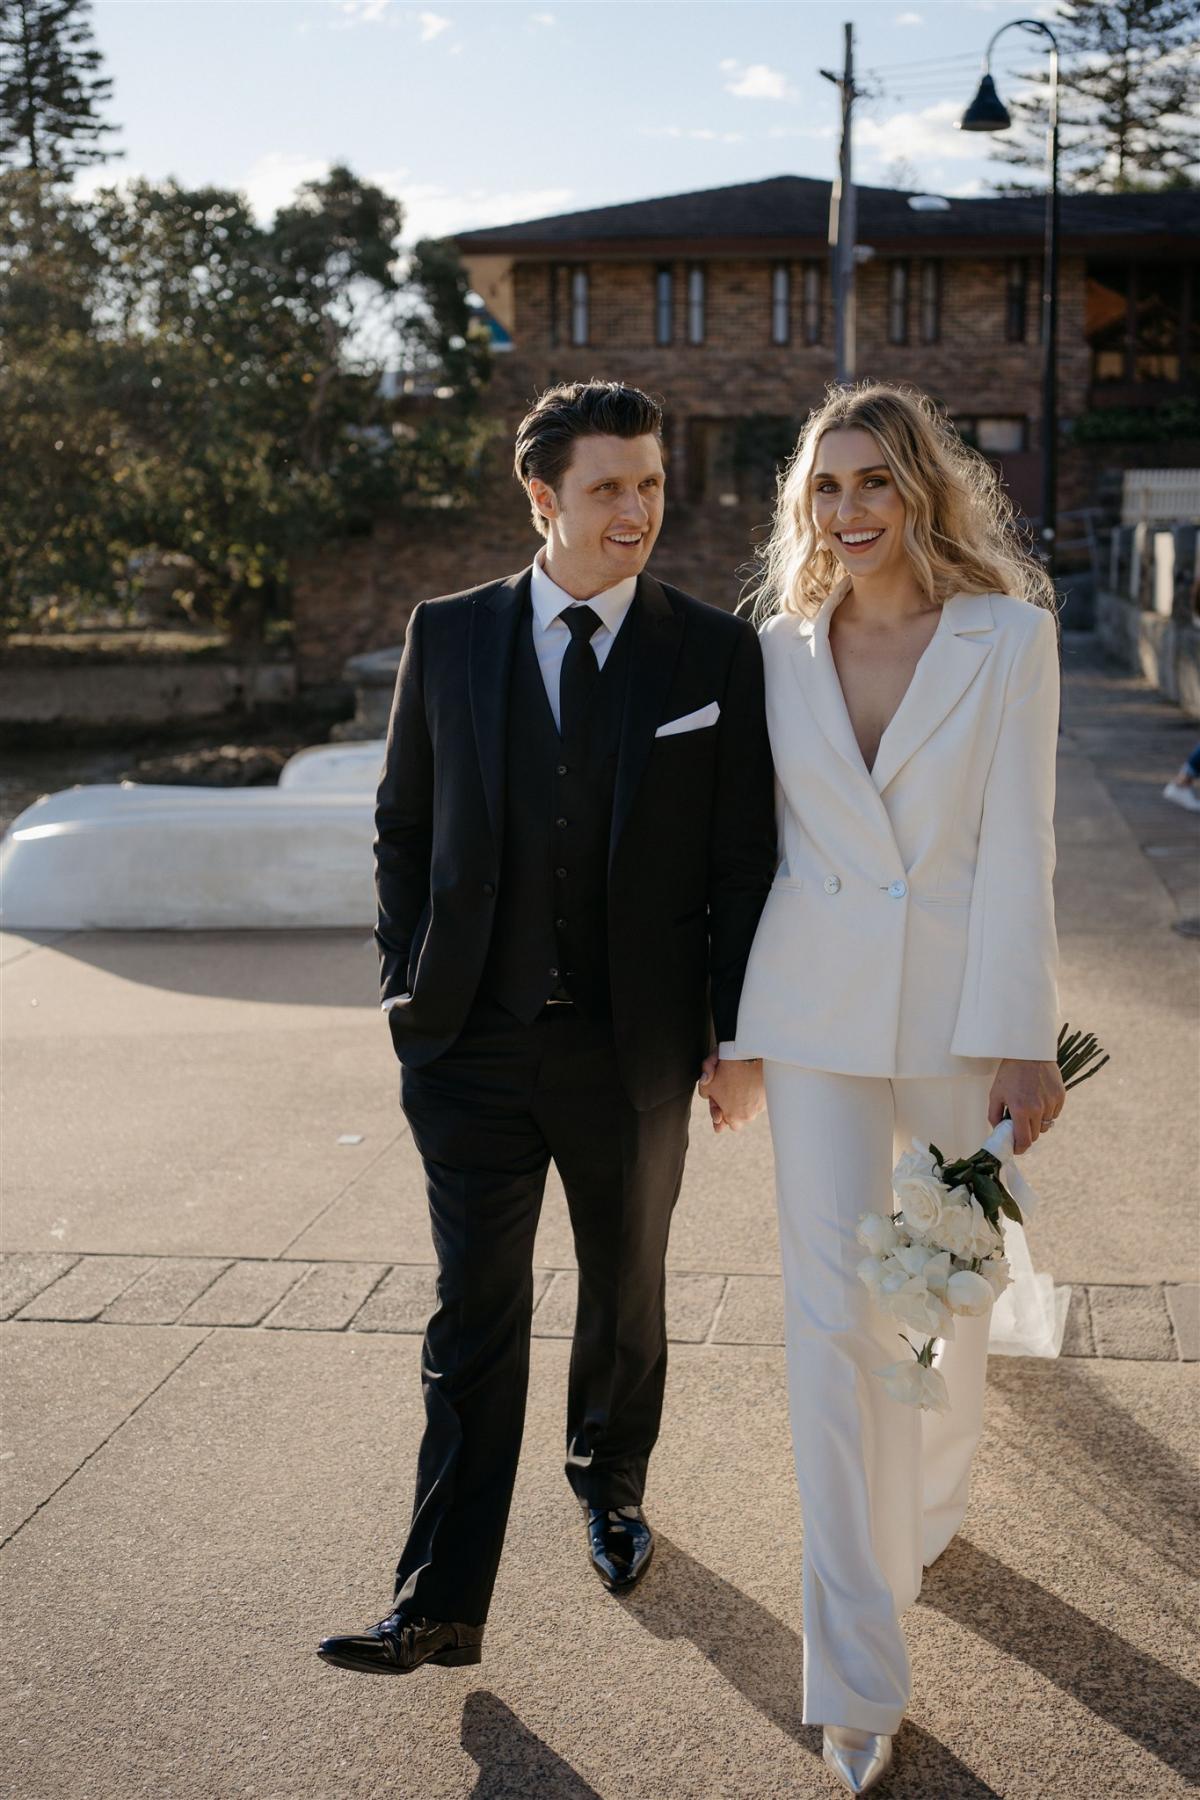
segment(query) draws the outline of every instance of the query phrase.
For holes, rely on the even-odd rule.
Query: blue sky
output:
[[[107,114],[120,124],[124,159],[81,177],[84,189],[128,173],[242,188],[264,215],[338,158],[402,197],[407,208],[406,238],[789,173],[828,179],[837,163],[838,93],[818,71],[841,66],[844,20],[856,26],[856,63],[873,94],[857,108],[857,179],[959,195],[987,191],[997,171],[983,138],[960,135],[952,125],[975,89],[981,53],[991,33],[1012,17],[1054,15],[1051,0],[1022,8],[997,0],[876,0],[832,6],[812,0],[556,0],[544,5],[495,0],[413,7],[394,0],[95,0],[92,25],[115,91]],[[1002,94],[1013,91],[1015,73],[1043,62],[1038,41],[1014,30],[1000,44],[993,66]]]

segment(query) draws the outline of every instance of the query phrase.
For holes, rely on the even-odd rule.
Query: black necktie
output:
[[[562,664],[560,682],[560,734],[563,739],[576,737],[582,731],[588,707],[599,675],[599,666],[590,640],[603,623],[600,617],[587,605],[575,605],[564,610],[560,615],[571,633],[571,641],[566,650]]]

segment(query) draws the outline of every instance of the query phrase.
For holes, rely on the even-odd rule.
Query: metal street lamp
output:
[[[1007,22],[994,33],[985,51],[984,72],[977,92],[958,125],[963,131],[996,132],[1010,128],[1011,117],[998,95],[989,69],[993,46],[1004,32],[1015,27],[1033,32],[1049,40],[1050,63],[1047,200],[1046,205],[1042,297],[1042,437],[1043,441],[1041,554],[1047,570],[1053,574],[1056,527],[1057,422],[1056,369],[1059,198],[1058,185],[1058,45],[1054,33],[1041,20],[1023,19]]]

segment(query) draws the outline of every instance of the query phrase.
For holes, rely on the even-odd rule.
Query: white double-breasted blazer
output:
[[[1058,1025],[1053,894],[1053,818],[1059,679],[1056,628],[1051,613],[1005,594],[959,594],[947,602],[869,772],[853,732],[829,642],[830,618],[850,585],[843,579],[814,619],[777,614],[762,629],[769,731],[776,769],[781,861],[755,937],[740,1002],[736,1040],[722,1054],[765,1058],[847,1074],[900,1077],[963,1073],[966,1059],[1054,1058]]]

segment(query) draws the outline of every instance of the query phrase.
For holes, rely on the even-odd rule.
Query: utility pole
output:
[[[822,68],[821,75],[839,88],[841,100],[841,135],[839,155],[839,174],[832,187],[829,226],[830,261],[834,304],[836,380],[846,386],[856,378],[855,250],[856,242],[856,197],[852,173],[852,111],[854,100],[861,96],[853,83],[854,27],[848,21],[844,26],[844,65],[842,75]]]

